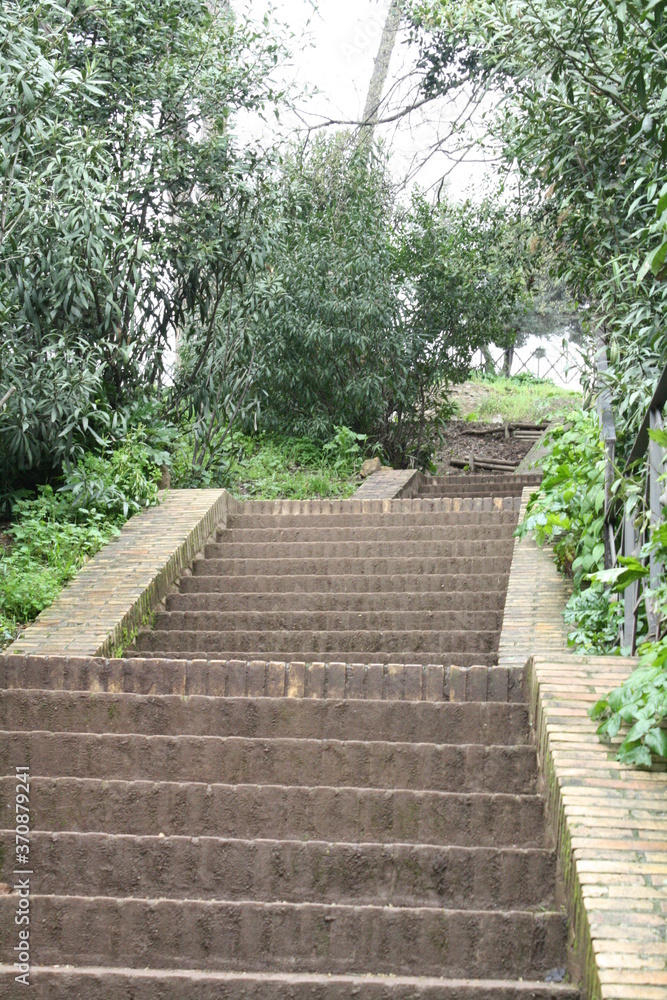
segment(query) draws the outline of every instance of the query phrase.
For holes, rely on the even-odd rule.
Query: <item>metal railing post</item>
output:
[[[662,506],[660,477],[664,474],[665,454],[663,447],[653,439],[649,437],[648,448],[648,494],[649,516],[649,532],[658,527],[661,520]],[[656,639],[659,632],[659,621],[654,609],[652,599],[647,596],[646,603],[648,623],[648,634],[650,639]],[[649,581],[651,590],[657,588],[659,581],[659,568],[655,556],[651,553],[649,565]],[[652,408],[649,413],[649,429],[654,430],[660,430],[664,427],[661,413],[658,409]]]
[[[604,533],[605,557],[605,570],[613,567],[615,563],[615,555],[613,541],[614,530],[612,512],[612,488],[614,480],[616,437],[615,425],[611,403],[611,394],[608,387],[603,383],[597,397],[597,408],[601,426],[601,434],[606,456],[605,470]],[[606,348],[603,340],[599,339],[596,359],[598,374],[603,375],[608,369]]]

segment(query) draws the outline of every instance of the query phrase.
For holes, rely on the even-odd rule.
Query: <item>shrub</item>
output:
[[[126,437],[118,448],[105,456],[89,454],[68,472],[64,486],[56,493],[50,485],[40,487],[36,498],[16,498],[13,505],[13,521],[6,530],[9,545],[0,548],[0,647],[15,638],[19,624],[31,621],[55,599],[61,589],[76,573],[78,569],[118,532],[123,521],[142,508],[157,503],[157,482],[159,472],[144,446],[143,429],[139,428]]]

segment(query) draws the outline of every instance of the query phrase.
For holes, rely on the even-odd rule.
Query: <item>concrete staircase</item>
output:
[[[576,1000],[578,990],[559,981],[567,964],[566,921],[556,904],[556,860],[548,835],[526,708],[513,672],[494,665],[519,501],[428,496],[352,513],[350,502],[310,505],[248,504],[209,545],[128,657],[114,661],[0,657],[0,760],[4,776],[25,762],[31,768],[32,990],[39,997],[102,1000],[233,1000]],[[15,896],[0,894],[0,996],[23,996],[12,977]],[[15,780],[0,778],[2,881],[13,885]]]

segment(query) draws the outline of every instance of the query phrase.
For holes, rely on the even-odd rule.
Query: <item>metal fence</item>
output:
[[[555,384],[572,389],[581,389],[580,377],[583,366],[583,354],[580,348],[566,339],[559,342],[531,336],[525,344],[512,350],[509,356],[510,367],[509,374],[515,376],[523,372],[527,372],[539,378],[551,379]],[[507,360],[506,351],[492,347],[487,350],[498,373],[506,370]],[[486,370],[487,357],[479,350],[473,358],[473,367],[481,371]]]
[[[612,494],[612,486],[618,473],[615,462],[616,434],[610,394],[604,383],[607,361],[606,348],[602,342],[598,346],[597,363],[600,384],[597,399],[597,404],[601,422],[601,433],[606,455],[605,484],[605,568],[613,568],[619,565],[619,556],[640,559],[643,545],[650,540],[652,533],[662,522],[662,491],[661,478],[665,471],[667,451],[649,435],[649,431],[663,429],[663,411],[667,401],[667,367],[665,367],[621,475],[626,479],[639,475],[643,485],[639,510],[629,510]],[[659,584],[659,566],[652,554],[649,558],[648,574],[632,582],[625,589],[622,596],[624,612],[621,639],[621,645],[633,655],[637,644],[637,632],[640,609],[643,601],[646,609],[649,640],[660,636],[661,625],[655,610],[651,594]]]

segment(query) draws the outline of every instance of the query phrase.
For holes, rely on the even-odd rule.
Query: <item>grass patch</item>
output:
[[[240,446],[225,477],[225,484],[233,495],[240,499],[246,498],[270,500],[277,499],[348,498],[355,492],[359,484],[356,472],[364,457],[355,441],[337,436],[333,448],[307,438],[263,436],[238,438],[236,444]]]
[[[531,376],[521,375],[510,378],[473,376],[469,381],[457,388],[455,398],[463,418],[472,421],[490,421],[500,416],[503,422],[516,422],[537,423],[554,418],[582,404],[582,393],[563,389],[547,379],[538,379]]]

